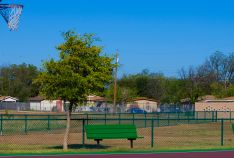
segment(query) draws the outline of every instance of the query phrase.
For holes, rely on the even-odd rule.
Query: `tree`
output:
[[[63,145],[63,149],[67,151],[67,143],[69,134],[71,113],[73,108],[86,101],[87,95],[92,94],[99,94],[103,92],[107,84],[111,81],[112,77],[112,71],[115,66],[116,65],[112,64],[113,58],[107,56],[102,54],[102,47],[95,45],[95,43],[97,40],[93,34],[87,34],[81,35],[76,33],[72,31],[65,32],[63,35],[65,42],[58,46],[57,49],[59,52],[59,60],[56,61],[52,59],[43,63],[44,70],[35,81],[35,83],[39,83],[41,85],[40,90],[41,94],[50,99],[54,99],[61,98],[64,102],[69,100],[69,107],[67,113],[67,122],[66,129],[64,137]]]
[[[202,79],[198,76],[197,69],[193,67],[189,67],[189,69],[187,71],[183,69],[179,72],[181,77],[181,80],[180,78],[182,84],[181,89],[183,89],[183,91],[181,97],[184,97],[180,99],[190,98],[190,102],[195,103],[195,102],[198,98],[198,97],[203,95],[202,87],[201,84],[200,79]]]
[[[176,78],[168,78],[166,81],[166,83],[164,87],[165,87],[165,93],[162,97],[160,101],[162,102],[160,103],[164,103],[175,104],[180,103],[180,100],[185,98],[184,95],[184,87],[183,80],[179,80]]]
[[[7,66],[2,66],[0,69],[0,95],[4,95],[16,97],[20,100],[18,101],[24,101],[28,100],[29,97],[35,96],[37,95],[39,91],[37,86],[32,84],[33,79],[36,78],[39,73],[39,71],[36,66],[32,65],[23,63],[24,64],[17,65],[15,64]]]
[[[129,100],[134,98],[137,97],[136,90],[137,89],[126,87],[128,86],[123,86],[119,85],[117,89],[117,103],[121,105],[125,105]],[[106,92],[105,96],[108,100],[112,100],[114,96],[114,88],[113,83],[108,89]]]

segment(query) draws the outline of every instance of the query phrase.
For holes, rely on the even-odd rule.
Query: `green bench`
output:
[[[127,139],[130,141],[130,145],[132,149],[133,147],[133,140],[135,140],[139,138],[143,138],[144,137],[139,137],[137,134],[136,126],[132,124],[110,124],[108,125],[86,125],[85,127],[87,139],[94,139],[97,143],[99,145],[101,140],[106,139]]]

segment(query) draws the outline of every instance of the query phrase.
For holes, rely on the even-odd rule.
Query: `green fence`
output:
[[[75,118],[87,118],[85,119],[94,118],[119,118],[119,119],[124,118],[134,118],[132,117],[141,118],[159,118],[163,119],[178,118],[178,119],[183,118],[190,118],[209,119],[222,119],[222,118],[226,119],[230,119],[234,118],[234,111],[196,111],[192,112],[179,112],[173,113],[173,112],[147,113],[140,114],[136,113],[73,113],[72,117]],[[30,117],[37,118],[44,118],[48,117],[48,114],[12,114],[14,113],[10,114],[2,114],[3,117],[18,118],[22,118],[26,116],[26,115]],[[64,114],[58,114],[54,113],[56,114],[49,114],[52,118],[63,118],[67,116]]]
[[[86,115],[73,115],[71,121],[71,127],[69,139],[70,149],[79,149],[98,150],[126,150],[130,149],[129,142],[128,140],[104,140],[101,142],[101,146],[97,146],[95,141],[86,139],[86,135],[84,125],[89,124],[89,125],[100,124],[136,124],[138,135],[145,137],[142,139],[138,139],[134,141],[134,150],[159,150],[163,149],[167,150],[182,149],[206,149],[223,147],[228,148],[234,147],[234,136],[232,132],[232,123],[234,119],[202,118],[195,118],[196,115],[180,114],[164,114],[159,115],[157,114],[122,114]],[[63,140],[66,124],[66,116],[62,115],[1,115],[0,140],[0,153],[13,150],[58,150],[62,149]]]
[[[232,111],[228,112],[206,111],[208,112],[203,111],[199,112],[187,112],[181,113],[183,112],[173,113],[146,113],[142,114],[126,113],[116,113],[112,114],[106,113],[97,113],[73,114],[71,118],[74,119],[86,119],[88,124],[90,120],[96,119],[106,125],[109,119],[115,119],[115,123],[122,124],[124,119],[130,119],[133,125],[137,119],[142,119],[141,125],[146,128],[150,126],[147,120],[151,119],[158,120],[163,120],[161,121],[155,121],[159,127],[164,126],[171,126],[176,125],[178,121],[182,124],[193,124],[194,122],[190,120],[196,119],[197,123],[202,122],[198,120],[206,119],[212,122],[217,122],[218,119],[224,119],[227,121],[232,122],[234,118],[234,114]],[[27,133],[31,131],[42,131],[46,130],[50,131],[51,129],[55,130],[64,129],[66,125],[63,120],[67,119],[65,114],[44,115],[36,114],[33,115],[31,114],[0,114],[0,134],[11,133]],[[32,122],[37,124],[35,127]],[[17,119],[19,123],[15,123]]]

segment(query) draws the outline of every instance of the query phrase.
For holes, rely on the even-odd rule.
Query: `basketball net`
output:
[[[7,22],[8,28],[12,31],[16,30],[18,27],[19,22],[21,14],[22,14],[23,7],[22,5],[12,4],[0,4],[0,13],[3,17],[6,22]]]

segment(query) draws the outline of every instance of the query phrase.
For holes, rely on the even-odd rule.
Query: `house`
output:
[[[213,111],[217,111],[218,118],[227,118],[234,117],[234,113],[233,116],[229,116],[232,114],[231,111],[234,111],[234,95],[233,97],[229,97],[221,99],[218,99],[213,96],[208,96],[210,97],[203,97],[205,98],[195,103],[195,111],[207,111],[205,112]],[[201,115],[203,115],[202,113]]]
[[[48,111],[52,112],[50,111],[63,112],[64,110],[63,105],[63,101],[59,99],[55,100],[51,100],[45,99],[46,98],[39,96],[35,96],[37,97],[33,97],[29,99],[30,105],[30,110],[41,111]]]
[[[137,108],[138,108],[145,110],[147,112],[155,112],[157,109],[157,101],[153,99],[143,98],[145,97],[138,97],[140,98],[135,98],[131,100],[127,103],[127,109],[136,107]]]
[[[211,97],[206,97],[203,99],[195,103],[195,111],[234,111],[234,97],[230,97],[221,99],[218,99],[214,97],[209,96]]]
[[[40,111],[50,111],[63,112],[64,110],[64,105],[63,107],[64,102],[60,99],[54,100],[49,100],[44,97],[40,96],[36,96],[29,99],[30,104],[30,108],[31,110]],[[78,111],[88,111],[89,107],[94,106],[99,106],[99,107],[105,102],[105,98],[99,96],[93,95],[91,95],[87,97],[87,102],[86,106],[84,106],[78,107]]]
[[[19,99],[9,96],[0,96],[0,102],[17,102],[18,100]]]
[[[103,107],[104,109],[107,105],[106,102],[106,98],[95,95],[89,95],[88,97],[87,95],[87,99],[85,103],[86,104],[84,104],[80,106],[76,107],[75,112],[82,112],[82,111],[84,112],[99,111],[99,112],[104,110]]]
[[[98,96],[94,95],[89,95],[87,98],[87,105],[90,106],[99,106],[107,100],[103,97]]]

